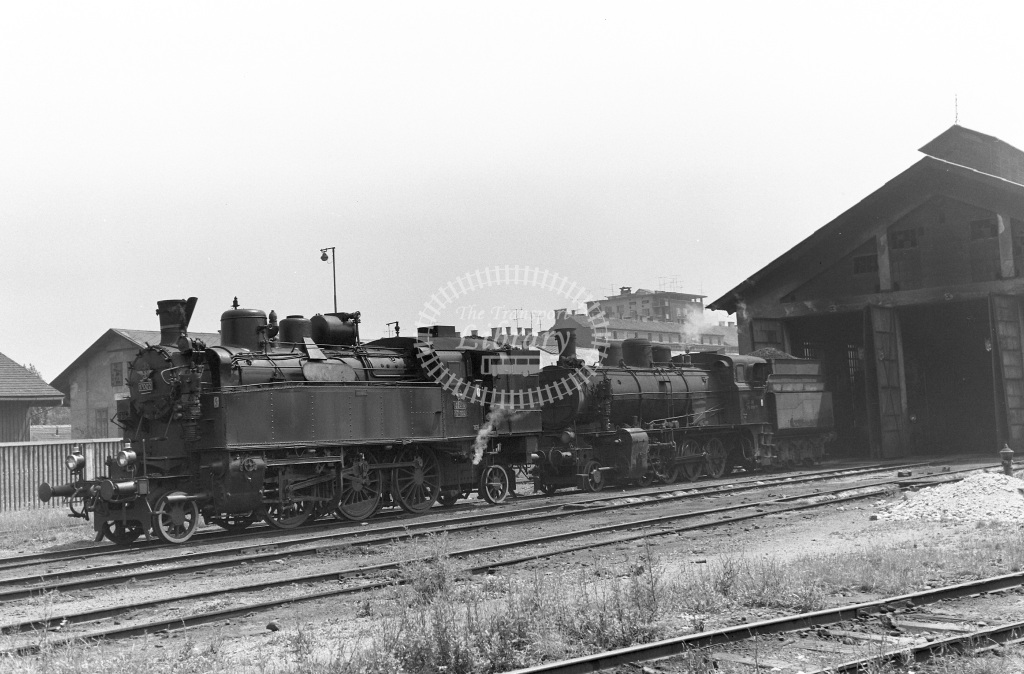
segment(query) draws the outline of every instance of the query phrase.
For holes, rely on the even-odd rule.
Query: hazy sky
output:
[[[228,3],[59,2],[4,2],[0,14],[0,309],[6,321],[0,351],[20,363],[34,363],[49,382],[110,327],[155,329],[157,299],[199,296],[192,329],[213,332],[236,294],[244,306],[307,316],[332,310],[331,265],[320,261],[320,247],[337,247],[339,310],[362,310],[364,338],[383,335],[387,321],[400,320],[407,334],[436,289],[474,270],[509,264],[555,272],[599,296],[620,285],[657,289],[667,278],[712,301],[917,160],[920,147],[953,124],[957,96],[960,123],[1024,149],[1024,89],[1021,85],[1020,18],[1012,3],[812,2]],[[447,310],[561,307],[565,297],[528,284],[477,291],[448,303]]]

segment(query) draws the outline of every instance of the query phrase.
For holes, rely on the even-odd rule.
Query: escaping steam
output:
[[[492,406],[491,411],[486,415],[485,422],[481,427],[478,432],[474,445],[475,454],[473,460],[473,465],[478,465],[481,461],[488,444],[488,438],[494,430],[503,422],[517,419],[522,414],[512,411],[511,409],[497,406]]]

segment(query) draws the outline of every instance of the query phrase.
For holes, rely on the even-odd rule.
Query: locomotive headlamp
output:
[[[137,457],[135,452],[130,449],[120,450],[116,456],[117,465],[123,468],[135,463]]]
[[[68,455],[65,460],[66,467],[73,473],[81,472],[84,469],[86,462],[84,455],[76,452]]]

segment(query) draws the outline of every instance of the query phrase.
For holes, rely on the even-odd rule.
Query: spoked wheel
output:
[[[438,497],[438,502],[442,507],[449,508],[454,506],[457,502],[461,495],[461,492],[457,490],[445,490],[440,493]]]
[[[299,527],[309,519],[313,510],[313,504],[296,498],[292,484],[294,478],[292,470],[287,466],[276,470],[276,474],[268,477],[264,494],[264,503],[258,514],[272,527],[280,529],[291,529]]]
[[[260,514],[264,522],[277,529],[292,529],[304,525],[313,512],[305,501],[292,501],[288,503],[265,503]]]
[[[407,463],[412,464],[396,468],[392,471],[391,489],[392,497],[401,508],[411,513],[422,513],[427,511],[436,501],[440,493],[440,467],[434,451],[428,448],[416,448],[406,447],[396,456],[396,463]]]
[[[677,475],[682,477],[691,482],[699,479],[703,471],[703,461],[698,461],[693,457],[699,457],[702,453],[699,444],[694,440],[690,439],[683,442],[680,450],[683,458],[690,460],[678,465],[678,470]]]
[[[353,453],[351,457],[346,456],[343,466],[341,492],[338,505],[335,511],[336,518],[354,521],[363,521],[373,516],[380,507],[383,482],[381,470],[369,467],[376,462],[376,458],[371,452]]]
[[[199,510],[195,500],[184,500],[184,492],[176,491],[161,495],[156,501],[153,511],[153,529],[157,536],[166,542],[176,544],[184,543],[190,539],[196,530],[199,520]]]
[[[705,442],[704,449],[706,456],[706,466],[707,474],[712,478],[720,478],[725,474],[728,466],[728,453],[721,439],[712,437]]]
[[[219,526],[230,533],[239,533],[243,531],[256,521],[258,518],[256,511],[250,511],[246,513],[240,513],[224,514],[219,517],[211,519],[210,522]]]
[[[583,473],[580,477],[580,482],[581,488],[585,491],[593,493],[600,492],[604,485],[604,475],[600,468],[600,464],[594,460],[590,460],[584,465]]]
[[[672,448],[668,447],[656,452],[651,458],[650,469],[653,473],[654,478],[658,481],[666,484],[670,484],[678,481],[680,469],[678,465],[675,461]]]
[[[502,465],[491,465],[484,469],[481,475],[479,491],[481,496],[489,503],[496,505],[505,501],[509,493],[510,480],[508,472]]]
[[[104,523],[102,533],[104,537],[119,546],[128,546],[142,535],[144,531],[141,523],[135,520],[123,521],[120,520],[116,521],[108,521]]]
[[[280,529],[293,529],[326,513],[335,511],[338,504],[338,475],[336,469],[326,464],[317,464],[313,470],[302,466],[285,466],[278,469],[275,474],[268,478],[263,496],[265,502],[259,513],[270,526]]]

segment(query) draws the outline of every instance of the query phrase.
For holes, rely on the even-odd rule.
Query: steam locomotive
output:
[[[39,499],[67,498],[74,515],[92,517],[97,534],[123,546],[150,534],[170,543],[188,542],[202,520],[239,532],[260,518],[275,528],[289,529],[326,515],[360,522],[387,505],[422,514],[436,503],[447,506],[475,492],[491,503],[501,503],[515,487],[517,473],[527,473],[545,494],[568,486],[596,492],[609,483],[646,484],[724,475],[738,465],[749,467],[822,459],[831,429],[831,401],[816,361],[781,361],[716,354],[664,357],[643,340],[628,340],[600,366],[588,367],[576,358],[573,332],[561,331],[559,363],[540,369],[538,353],[499,342],[444,337],[428,330],[424,339],[397,336],[365,343],[359,340],[360,313],[278,317],[235,305],[221,315],[221,344],[211,347],[187,335],[196,299],[158,301],[162,340],[140,351],[127,370],[128,395],[117,401],[116,421],[124,430],[124,450],[107,459],[108,475],[85,480],[83,456],[72,453],[66,460],[73,480],[61,486],[39,485]]]

